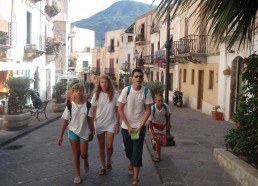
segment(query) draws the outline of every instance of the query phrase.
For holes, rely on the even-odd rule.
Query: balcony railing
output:
[[[49,17],[53,17],[57,15],[60,11],[60,10],[57,5],[57,2],[54,0],[52,1],[52,5],[47,4],[45,7],[45,12]]]
[[[138,34],[135,38],[136,43],[137,42],[141,41],[145,41],[144,34]]]
[[[115,73],[115,69],[113,68],[105,68],[105,74],[110,75],[114,75]]]
[[[100,75],[100,68],[98,67],[92,67],[91,72],[95,75]]]
[[[211,48],[209,48],[209,36],[207,35],[190,35],[183,38],[182,38],[178,41],[174,41],[172,47],[173,55],[177,56],[178,55],[188,53],[193,53],[206,54],[211,52]]]
[[[155,64],[155,61],[156,55],[150,55],[148,56],[144,56],[144,58],[145,64],[149,65],[150,64]]]

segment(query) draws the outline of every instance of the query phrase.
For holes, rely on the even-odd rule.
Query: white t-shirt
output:
[[[140,90],[137,91],[133,89],[133,87],[132,85],[129,93],[127,96],[128,91],[128,87],[125,87],[122,91],[118,100],[118,102],[125,104],[124,107],[124,113],[126,117],[128,122],[132,128],[136,128],[139,127],[140,123],[143,118],[145,114],[145,104],[152,104],[153,102],[150,91],[149,89],[145,99],[144,89],[143,85]],[[121,127],[125,129],[128,129],[123,120],[122,123]]]
[[[105,131],[111,132],[113,133],[115,132],[116,122],[116,106],[118,106],[118,99],[119,95],[117,91],[114,91],[114,96],[112,101],[110,103],[109,99],[108,94],[103,92],[100,92],[99,97],[97,101],[95,100],[96,96],[96,94],[94,94],[91,101],[92,107],[97,105],[95,120],[94,124],[95,126],[96,133],[99,134]]]
[[[166,115],[170,115],[168,114],[170,113],[168,105],[166,103],[162,103],[166,106],[167,110],[162,106],[161,110],[159,110],[156,106],[156,104],[154,104],[151,108],[151,114],[148,120],[151,121],[156,124],[165,125],[166,123]],[[159,130],[154,127],[153,128],[154,132],[157,133],[166,133],[166,128],[162,131]],[[155,107],[155,112],[154,114],[153,107]]]
[[[88,139],[90,132],[87,119],[87,109],[86,102],[83,104],[77,104],[72,101],[71,103],[72,105],[71,113],[72,117],[71,116],[71,121],[69,122],[68,129],[76,134],[80,137],[86,139]],[[70,120],[70,112],[66,106],[61,118],[65,119],[66,120]]]

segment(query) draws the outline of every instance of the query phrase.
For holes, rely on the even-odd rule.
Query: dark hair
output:
[[[159,92],[155,94],[155,99],[156,97],[160,97],[164,98],[163,94],[160,92]]]
[[[135,68],[132,72],[131,76],[132,75],[133,76],[135,72],[138,72],[142,74],[143,76],[143,72],[142,69],[138,68]]]

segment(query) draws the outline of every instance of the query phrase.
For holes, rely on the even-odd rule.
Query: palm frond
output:
[[[201,0],[197,2],[192,0],[161,0],[156,10],[156,19],[162,20],[164,22],[167,18],[170,11],[171,21],[179,13],[189,10],[192,6],[196,6],[196,8],[193,12],[198,18],[195,23],[197,30],[203,27],[203,25],[207,25],[207,34],[210,34],[212,39],[217,45],[221,43],[225,42],[229,50],[233,45],[238,44],[238,50],[240,46],[251,47],[254,38],[254,34],[258,25],[255,21],[258,7],[258,1],[254,0],[241,0],[237,1],[233,0]]]

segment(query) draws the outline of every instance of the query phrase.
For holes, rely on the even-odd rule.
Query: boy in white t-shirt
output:
[[[161,147],[162,145],[166,145],[167,142],[166,137],[166,130],[171,128],[170,119],[170,114],[168,105],[165,103],[163,103],[163,97],[162,93],[157,93],[155,96],[155,103],[151,108],[151,114],[149,118],[149,129],[151,133],[152,137],[152,141],[153,149],[157,151],[157,155],[156,158],[153,159],[154,162],[159,162],[161,157]]]
[[[140,69],[134,69],[132,72],[132,85],[129,87],[125,87],[122,91],[119,97],[118,101],[119,103],[118,108],[118,112],[122,120],[121,131],[125,148],[126,155],[130,162],[128,169],[129,174],[133,174],[133,185],[138,185],[139,180],[138,177],[140,168],[142,165],[142,158],[143,146],[146,129],[145,123],[146,123],[150,115],[151,111],[151,104],[153,103],[150,91],[146,88],[142,86],[143,78],[143,71]],[[131,136],[137,136],[138,139],[135,139]]]

